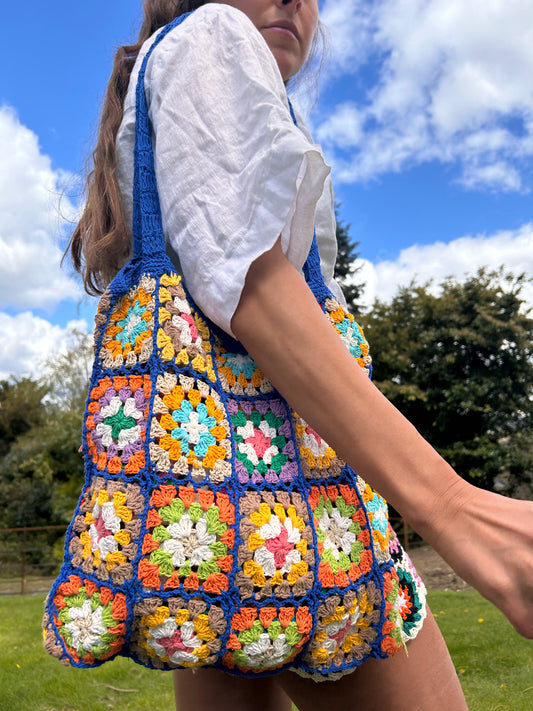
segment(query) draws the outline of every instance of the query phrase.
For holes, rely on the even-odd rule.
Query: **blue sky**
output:
[[[530,0],[376,0],[323,0],[322,15],[328,30],[328,56],[320,78],[320,98],[308,119],[332,166],[337,199],[342,203],[341,217],[351,225],[351,238],[359,241],[369,304],[376,294],[389,299],[400,283],[452,275],[459,278],[483,265],[507,267],[533,275],[533,211],[531,198],[533,154],[533,5]],[[4,335],[0,347],[0,375],[34,371],[39,360],[65,345],[67,323],[90,329],[94,303],[82,299],[81,289],[68,270],[60,273],[59,260],[68,220],[75,218],[76,198],[67,192],[58,211],[58,195],[64,190],[78,187],[86,159],[93,146],[99,110],[115,47],[134,40],[141,14],[138,0],[96,0],[83,4],[57,0],[52,4],[32,1],[28,18],[21,23],[18,6],[9,2],[2,12],[0,59],[4,68],[0,82],[0,241],[0,324]],[[533,306],[532,289],[525,293]]]

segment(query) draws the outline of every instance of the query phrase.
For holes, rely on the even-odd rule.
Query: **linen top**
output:
[[[277,63],[262,35],[244,13],[228,5],[212,3],[199,8],[160,43],[147,63],[145,88],[153,134],[156,176],[168,254],[181,272],[192,298],[208,317],[233,337],[230,322],[237,307],[251,262],[272,247],[280,236],[283,253],[300,272],[309,252],[315,226],[324,280],[338,299],[345,303],[339,286],[332,280],[337,248],[330,167],[299,116],[297,128],[291,118],[286,91]],[[158,32],[142,46],[132,73],[117,139],[117,177],[128,225],[132,220],[133,157],[135,130],[135,92],[140,65]]]

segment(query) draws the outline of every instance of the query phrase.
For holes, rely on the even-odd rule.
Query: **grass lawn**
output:
[[[1,596],[0,601],[0,711],[102,711],[109,709],[120,711],[173,711],[172,679],[170,673],[150,671],[121,657],[92,671],[67,668],[45,654],[41,646],[40,625],[42,610],[42,597]],[[473,591],[457,592],[434,591],[430,595],[430,605],[448,643],[470,707],[470,711],[531,711],[533,707],[533,642],[520,638],[497,610]],[[16,638],[9,630],[17,627]]]
[[[44,653],[40,631],[44,596],[1,596],[0,601],[0,711],[104,711],[109,708],[118,711],[173,711],[174,704],[171,674],[146,669],[124,658],[119,658],[93,670],[70,668],[65,667],[55,659]],[[10,630],[16,626],[18,634],[14,637]]]
[[[433,591],[429,594],[429,603],[449,648],[471,711],[531,711],[533,707],[533,641],[520,637],[499,611],[473,590],[459,592]]]

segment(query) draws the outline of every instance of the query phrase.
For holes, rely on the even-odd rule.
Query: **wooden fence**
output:
[[[62,525],[46,526],[0,529],[0,594],[29,594],[44,593],[48,591],[58,571],[60,563],[60,558],[54,556],[54,549],[50,542],[44,544],[42,534],[50,533],[49,539],[58,538],[53,532],[65,531],[66,526]],[[391,523],[396,524],[395,528],[405,550],[409,550],[410,538],[410,529],[404,518],[390,517]]]
[[[0,594],[25,594],[47,592],[59,565],[59,560],[54,559],[52,539],[58,537],[58,532],[64,532],[66,528],[66,525],[44,526],[0,529]]]

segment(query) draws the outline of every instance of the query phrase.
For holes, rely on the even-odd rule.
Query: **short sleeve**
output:
[[[329,169],[320,150],[294,124],[291,118],[285,88],[275,60],[262,36],[244,13],[224,4],[206,4],[173,30],[154,51],[147,68],[146,83],[150,115],[154,131],[154,151],[164,230],[171,247],[178,255],[182,273],[192,297],[208,317],[231,335],[230,322],[239,301],[249,267],[254,260],[272,247],[280,235],[283,250],[290,262],[300,271],[306,259],[312,239],[316,205],[322,194]]]

